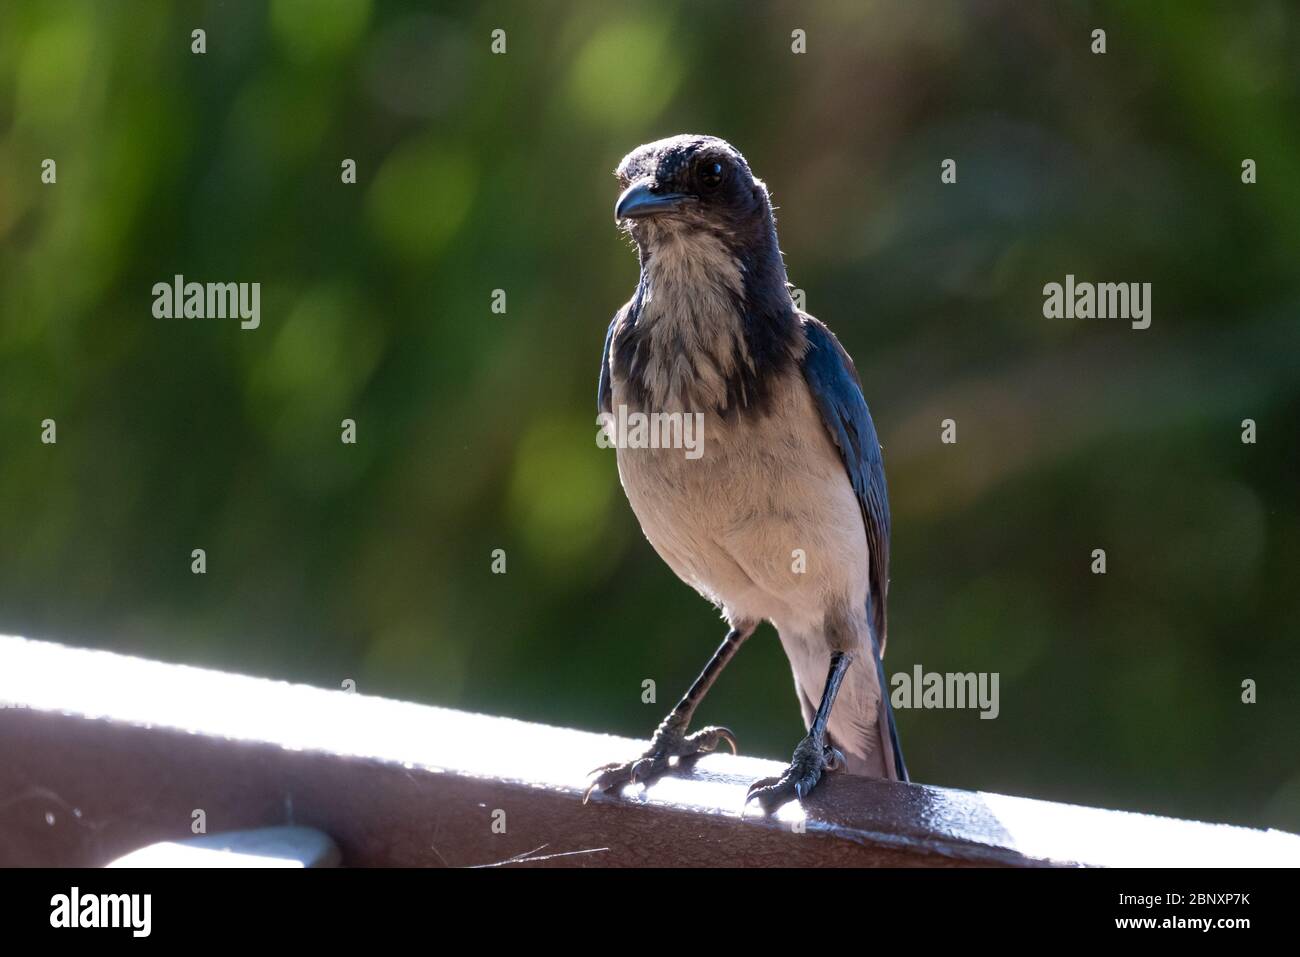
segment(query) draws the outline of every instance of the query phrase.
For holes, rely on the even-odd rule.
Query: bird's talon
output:
[[[825,769],[831,771],[838,771],[843,770],[846,765],[846,760],[842,752],[836,748],[827,745],[823,753],[825,765]]]
[[[720,742],[725,741],[737,754],[737,743],[734,734],[725,727],[708,726],[688,736],[683,736],[679,727],[665,722],[656,731],[649,748],[640,757],[628,762],[612,762],[594,769],[588,776],[596,776],[584,794],[583,804],[596,789],[609,792],[626,784],[648,783],[674,766],[674,758],[677,766],[716,750]]]
[[[733,754],[738,754],[738,744],[734,733],[726,727],[714,726],[708,726],[684,738],[684,744],[686,753],[678,756],[685,757],[690,757],[705,753],[710,753],[716,750],[720,742],[726,741]]]
[[[751,800],[757,800],[765,813],[770,814],[786,802],[793,800],[801,801],[810,794],[833,761],[843,762],[843,755],[835,748],[818,746],[812,738],[805,738],[795,750],[791,764],[779,778],[767,778],[754,782],[748,790],[745,802],[746,808]]]

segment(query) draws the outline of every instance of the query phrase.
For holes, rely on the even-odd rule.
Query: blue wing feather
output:
[[[610,366],[611,360],[610,353],[614,331],[624,310],[620,309],[613,317],[608,327],[602,350],[601,366],[598,381],[597,412],[612,412],[612,387]]]
[[[886,604],[888,585],[890,522],[887,487],[880,445],[853,362],[831,331],[818,320],[805,316],[803,322],[809,345],[801,367],[823,421],[840,454],[861,509],[869,551],[868,616],[884,711],[887,715],[899,778],[908,780],[890,703],[882,662],[887,640]]]

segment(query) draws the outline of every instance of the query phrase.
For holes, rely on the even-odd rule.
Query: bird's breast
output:
[[[637,402],[663,412],[726,408],[735,380],[753,368],[738,304],[743,296],[743,280],[740,265],[718,238],[704,233],[660,228],[644,266],[634,310],[630,308],[614,334],[612,353],[613,372],[627,380]]]
[[[659,411],[639,404],[625,380],[613,378],[614,415],[645,415],[643,438],[659,427],[658,448],[644,442],[616,441],[620,480],[648,540],[676,573],[706,596],[745,617],[776,620],[819,616],[829,592],[853,601],[865,600],[867,550],[861,513],[843,465],[821,421],[803,377],[796,370],[774,385],[766,414],[694,410],[694,448],[673,447],[674,421],[649,418]]]

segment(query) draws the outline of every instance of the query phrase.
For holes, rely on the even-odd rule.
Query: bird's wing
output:
[[[810,344],[803,360],[803,372],[824,424],[836,445],[861,508],[869,551],[869,614],[873,635],[883,656],[886,645],[886,598],[888,582],[890,519],[885,475],[879,442],[852,360],[829,329],[818,320],[806,316],[803,324]]]
[[[597,405],[598,413],[612,411],[611,349],[614,332],[628,307],[624,305],[613,317],[608,327],[603,346],[598,385]]]
[[[832,332],[814,317],[803,315],[802,320],[809,344],[801,368],[824,424],[837,447],[860,506],[869,551],[868,614],[882,709],[886,717],[899,779],[908,780],[887,691],[882,661],[887,639],[886,601],[888,586],[890,534],[890,519],[886,481],[880,445],[853,362]]]

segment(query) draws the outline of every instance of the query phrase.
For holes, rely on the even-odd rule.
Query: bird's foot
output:
[[[670,768],[672,759],[686,760],[716,750],[723,741],[729,745],[733,754],[737,753],[737,743],[734,734],[725,727],[709,726],[690,734],[685,734],[685,725],[665,720],[656,730],[647,749],[640,757],[628,762],[613,762],[594,769],[590,774],[593,778],[583,798],[584,805],[594,791],[610,792],[628,783],[648,782],[661,775]]]
[[[755,800],[766,814],[770,814],[789,801],[802,799],[815,787],[827,770],[838,770],[844,766],[844,757],[838,750],[806,736],[795,749],[791,764],[782,775],[758,780],[751,785],[746,795],[745,806]]]

